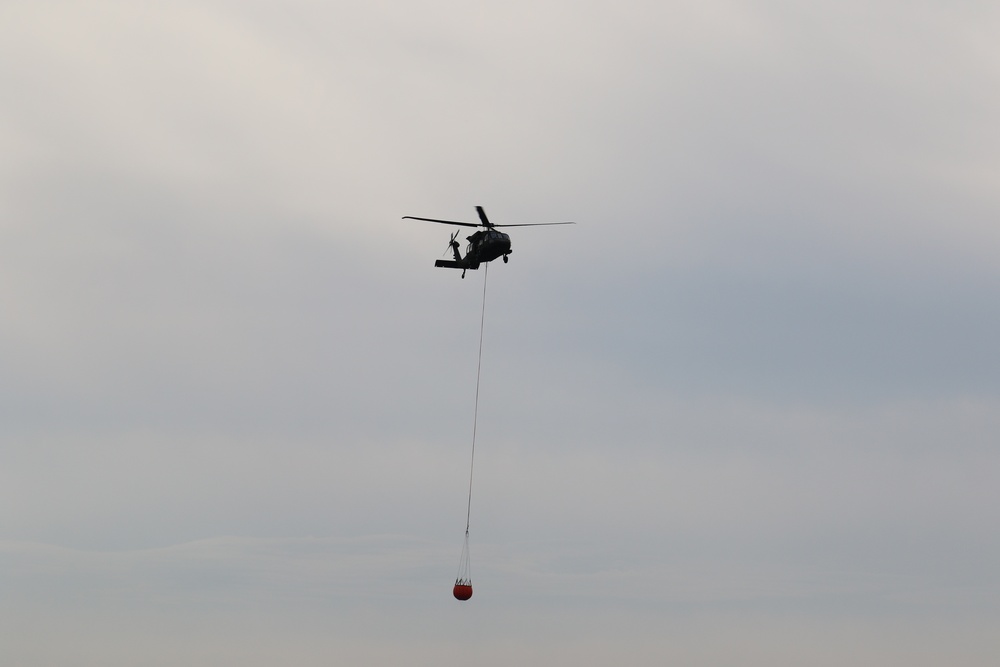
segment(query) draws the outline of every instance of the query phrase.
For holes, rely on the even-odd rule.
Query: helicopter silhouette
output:
[[[494,224],[489,221],[482,206],[475,206],[481,222],[475,223],[452,221],[411,216],[403,216],[403,219],[409,219],[476,228],[483,227],[467,237],[468,244],[465,256],[461,255],[457,239],[458,231],[451,235],[448,247],[453,253],[454,260],[437,260],[434,267],[461,269],[463,280],[467,270],[477,270],[480,265],[502,257],[505,264],[509,261],[508,257],[512,252],[510,238],[508,234],[499,231],[495,228],[502,227],[544,226],[575,224],[575,222],[531,223],[513,224]]]

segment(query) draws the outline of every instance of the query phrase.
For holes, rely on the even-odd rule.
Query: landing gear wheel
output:
[[[509,259],[507,255],[503,255],[503,261],[504,263],[508,263]]]

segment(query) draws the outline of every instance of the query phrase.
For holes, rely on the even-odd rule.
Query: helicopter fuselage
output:
[[[468,237],[469,243],[466,250],[466,258],[474,257],[478,263],[488,262],[511,253],[511,242],[508,234],[492,229],[478,231]]]
[[[468,243],[464,258],[459,252],[457,242],[452,242],[452,249],[455,257],[454,261],[446,260],[438,260],[434,263],[436,267],[453,268],[468,270],[477,270],[481,264],[503,257],[507,262],[507,256],[512,252],[510,238],[508,234],[490,228],[485,230],[480,230],[467,237]]]

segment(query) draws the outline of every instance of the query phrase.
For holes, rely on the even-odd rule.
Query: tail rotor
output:
[[[456,252],[459,250],[459,244],[456,239],[457,239],[459,232],[457,229],[451,236],[447,247],[443,254],[444,256],[448,255],[449,251]]]

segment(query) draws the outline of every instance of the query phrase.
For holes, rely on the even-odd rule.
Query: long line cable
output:
[[[475,450],[478,416],[479,395],[481,374],[481,369],[485,315],[487,287],[488,269],[489,263],[484,263],[484,280],[482,306],[477,375],[472,443],[472,451],[470,465],[469,490],[467,512],[466,539],[468,538],[471,514],[471,507]]]
[[[472,451],[470,463],[469,488],[467,511],[467,520],[462,553],[460,558],[458,572],[456,579],[456,598],[467,601],[468,597],[460,596],[458,586],[471,586],[471,559],[469,547],[469,540],[475,452],[475,447],[478,419],[479,391],[480,386],[482,354],[484,333],[485,313],[487,287],[488,263],[484,268],[484,278],[482,312],[481,317],[479,350],[477,366],[477,376],[472,441]]]

